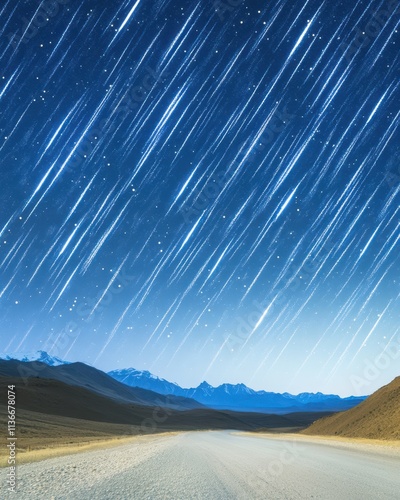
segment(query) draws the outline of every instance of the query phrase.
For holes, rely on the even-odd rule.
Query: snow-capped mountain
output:
[[[154,391],[164,395],[171,394],[181,396],[184,390],[176,384],[155,376],[148,371],[140,371],[133,368],[109,371],[108,374],[109,375],[120,382],[130,386],[137,387]]]
[[[336,395],[326,395],[322,393],[303,393],[295,395],[253,390],[242,383],[238,384],[225,384],[215,387],[204,381],[196,388],[183,388],[176,384],[154,375],[147,371],[142,371],[132,368],[109,371],[107,375],[128,386],[149,390],[162,395],[171,395],[192,399],[210,408],[240,411],[275,413],[335,411],[340,411],[350,409],[363,401],[366,397],[355,397],[341,398]],[[39,351],[29,354],[14,353],[4,355],[0,355],[0,359],[16,359],[20,361],[39,361],[50,366],[69,365],[70,363],[55,356],[50,355],[44,351]]]
[[[316,392],[318,393],[301,393],[297,395],[297,399],[305,404],[312,402],[323,401],[328,397],[332,399],[340,399],[340,397],[339,396],[330,394],[331,395],[326,395],[320,392]]]
[[[0,354],[0,359],[9,360],[13,359],[21,361],[28,362],[39,361],[46,364],[50,366],[57,366],[66,364],[70,364],[69,362],[62,360],[58,357],[49,355],[46,351],[39,350],[31,354],[22,353]]]
[[[195,388],[183,388],[176,384],[155,376],[147,371],[140,371],[133,368],[110,371],[108,374],[117,380],[129,385],[155,391],[164,395],[170,394],[194,399],[199,402],[214,409],[224,409],[240,411],[253,411],[279,413],[305,411],[339,411],[348,409],[363,401],[366,397],[355,397],[341,398],[336,395],[325,395],[321,393],[302,393],[298,395],[292,395],[288,393],[281,394],[263,391],[256,391],[243,384],[223,384],[215,388],[205,381]]]

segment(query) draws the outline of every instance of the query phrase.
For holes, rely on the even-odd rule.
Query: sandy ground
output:
[[[0,470],[0,497],[5,500],[16,498],[20,500],[108,500],[116,498],[144,500],[198,500],[266,499],[283,500],[311,498],[329,500],[343,499],[362,500],[374,500],[381,498],[397,500],[400,484],[398,447],[386,447],[389,453],[385,457],[380,449],[385,447],[379,444],[346,442],[342,440],[319,439],[294,435],[284,436],[241,433],[230,431],[189,432],[133,438],[122,445],[103,448],[22,465],[17,468],[17,494],[6,492],[6,469]]]
[[[106,446],[117,445],[124,441],[139,437],[140,429],[136,426],[90,421],[80,419],[50,415],[24,410],[19,410],[17,416],[17,448],[19,464],[41,460],[45,458],[58,456]],[[7,444],[6,437],[6,431],[0,435],[0,445],[3,450]],[[0,453],[0,467],[6,467],[7,458],[5,454]],[[6,414],[0,405],[0,421],[6,421]]]

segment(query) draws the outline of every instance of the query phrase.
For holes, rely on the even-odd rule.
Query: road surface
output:
[[[0,498],[25,500],[127,500],[131,499],[144,500],[188,500],[279,499],[357,500],[400,499],[400,457],[362,451],[356,446],[346,448],[293,438],[268,438],[228,431],[216,432],[191,432],[174,435],[141,437],[135,442],[111,448],[55,458],[19,466],[17,470],[17,494],[6,492],[6,469],[0,470],[1,480]]]

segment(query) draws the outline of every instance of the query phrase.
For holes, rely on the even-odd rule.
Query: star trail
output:
[[[394,359],[366,382],[365,369],[400,341],[399,314],[400,84],[399,1],[276,1],[267,3],[253,1],[83,0],[7,1],[0,10],[1,215],[0,226],[0,261],[1,353],[43,349],[62,358],[87,362],[105,370],[129,367],[142,368],[189,388],[205,379],[212,384],[244,382],[252,388],[285,392],[322,391],[342,394],[369,393],[399,374]],[[354,386],[354,377],[361,377],[366,384]]]

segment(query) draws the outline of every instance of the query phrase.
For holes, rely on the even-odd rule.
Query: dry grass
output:
[[[178,434],[173,432],[167,432],[156,435],[144,436],[130,436],[116,438],[111,436],[109,439],[98,439],[94,438],[93,440],[71,442],[67,445],[61,441],[58,443],[54,441],[45,448],[25,450],[19,450],[17,454],[17,464],[20,465],[26,463],[38,462],[47,459],[54,458],[66,455],[70,455],[100,449],[105,449],[131,443],[140,440],[148,440],[155,439],[159,436],[172,435]],[[7,457],[0,457],[0,468],[7,467]]]
[[[74,443],[71,442],[69,445],[53,442],[47,447],[42,449],[18,450],[17,455],[17,465],[39,461],[50,458],[73,454],[96,449],[100,449],[125,443],[140,438],[138,437],[131,437],[129,438],[112,438],[105,440],[81,441],[83,442],[78,441]],[[7,457],[0,457],[0,467],[7,467]]]
[[[17,413],[16,433],[17,441],[17,456],[18,464],[74,452],[80,450],[86,449],[113,441],[117,442],[123,439],[131,439],[136,434],[138,438],[139,428],[134,426],[101,422],[96,422],[73,418],[51,415],[20,409]],[[6,422],[6,407],[0,405],[0,418],[1,422]],[[5,450],[7,433],[3,432],[0,441],[1,445]],[[5,467],[7,457],[3,456],[0,459],[0,467]]]
[[[162,433],[167,432],[160,429],[158,434],[148,435],[140,434],[140,427],[122,424],[115,424],[104,422],[97,422],[74,418],[51,415],[19,409],[16,428],[17,432],[17,464],[37,461],[64,455],[77,453],[85,451],[115,446],[142,439],[155,438]],[[0,418],[3,423],[6,418],[6,407],[0,405]],[[0,456],[0,467],[5,467],[7,463],[7,456]],[[6,436],[3,432],[0,441],[4,450],[6,445]]]

